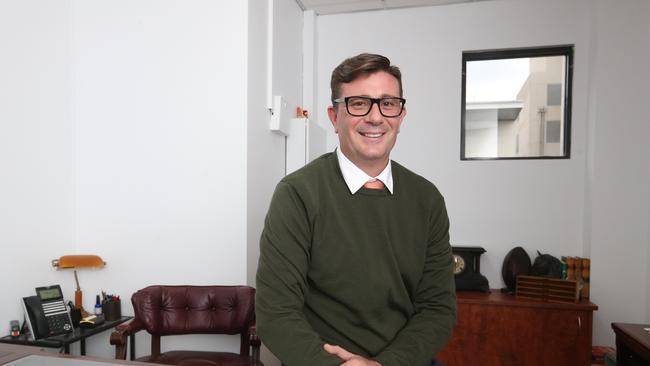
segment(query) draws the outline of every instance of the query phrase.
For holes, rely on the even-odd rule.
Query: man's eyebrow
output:
[[[399,98],[399,96],[397,96],[389,94],[383,94],[377,98]],[[355,95],[355,96],[371,98],[376,98],[366,94],[362,94],[364,95]]]

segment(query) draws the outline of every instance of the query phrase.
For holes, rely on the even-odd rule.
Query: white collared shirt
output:
[[[342,175],[351,193],[354,194],[367,182],[374,179],[379,180],[384,184],[391,194],[393,194],[393,184],[391,163],[390,159],[387,165],[384,169],[378,176],[374,177],[369,176],[352,162],[341,152],[340,148],[336,148],[336,152]]]

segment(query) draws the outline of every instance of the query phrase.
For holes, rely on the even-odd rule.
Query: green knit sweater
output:
[[[283,179],[277,186],[266,218],[260,244],[256,302],[257,330],[263,342],[286,366],[340,365],[341,359],[323,351],[323,343],[339,345],[351,352],[374,359],[386,366],[428,366],[431,359],[445,345],[455,324],[455,292],[448,232],[449,224],[443,198],[433,184],[392,161],[394,191],[361,188],[355,195],[351,194],[342,176],[335,153],[328,153]]]

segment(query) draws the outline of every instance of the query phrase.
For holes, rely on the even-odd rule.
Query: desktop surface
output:
[[[5,366],[110,366],[108,365],[114,366],[115,362],[105,362],[97,360],[93,360],[77,358],[70,358],[56,357],[37,355],[30,355],[5,364]]]
[[[23,366],[39,366],[43,365],[64,366],[106,366],[111,365],[152,366],[157,364],[123,360],[107,359],[89,356],[74,356],[44,351],[39,347],[0,343],[0,365]]]

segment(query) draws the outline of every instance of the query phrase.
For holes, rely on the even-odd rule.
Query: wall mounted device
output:
[[[279,134],[285,136],[289,135],[290,129],[290,120],[291,116],[290,111],[287,110],[288,104],[286,100],[281,96],[273,96],[273,105],[271,111],[270,125],[270,130]]]

